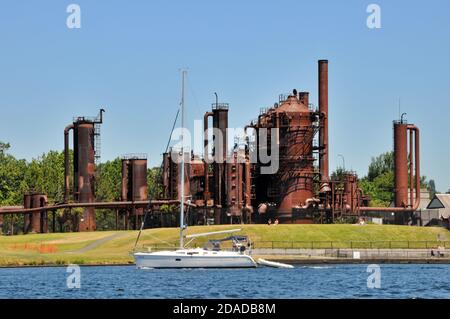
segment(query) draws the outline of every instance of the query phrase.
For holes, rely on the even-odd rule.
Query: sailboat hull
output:
[[[134,255],[137,269],[156,268],[252,268],[257,267],[257,265],[253,258],[247,255],[233,252],[213,252],[207,251],[205,252],[179,251],[173,252],[136,253]]]

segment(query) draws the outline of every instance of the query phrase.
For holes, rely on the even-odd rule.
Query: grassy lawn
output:
[[[274,247],[299,248],[310,248],[313,242],[313,248],[328,248],[333,241],[333,247],[346,248],[370,248],[368,242],[372,241],[371,248],[408,248],[408,240],[410,248],[426,248],[423,242],[428,240],[430,247],[437,244],[438,239],[450,241],[450,232],[446,229],[434,227],[427,228],[421,227],[378,225],[278,225],[274,226],[260,225],[223,225],[221,226],[207,226],[191,227],[187,230],[187,234],[242,228],[241,234],[248,235],[254,243],[256,248],[271,248],[273,243]],[[133,249],[138,231],[109,231],[107,232],[48,234],[44,234],[13,236],[0,236],[0,266],[56,264],[112,264],[133,263],[129,252]],[[179,232],[178,228],[163,228],[143,231],[138,247],[159,245],[166,247],[177,244]],[[191,246],[202,246],[206,237],[193,242]],[[216,235],[207,239],[222,238],[228,235]]]

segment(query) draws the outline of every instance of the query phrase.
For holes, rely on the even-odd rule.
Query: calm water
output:
[[[133,266],[113,267],[81,267],[81,289],[67,289],[67,268],[34,268],[0,269],[0,298],[177,298],[323,298],[450,298],[450,265],[381,265],[381,289],[367,289],[367,279],[369,275],[366,265],[329,265],[325,266],[300,266],[294,269],[280,269],[262,268],[242,270],[136,270]]]

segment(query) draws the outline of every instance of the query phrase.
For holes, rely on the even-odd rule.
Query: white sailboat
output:
[[[184,186],[184,171],[185,167],[184,162],[184,135],[182,131],[181,140],[181,152],[182,156],[181,167],[181,180],[180,187],[181,191],[180,212],[180,249],[173,251],[145,252],[134,252],[134,257],[137,269],[164,268],[251,268],[258,267],[253,258],[247,254],[245,245],[242,245],[239,240],[240,238],[236,236],[225,239],[233,241],[233,251],[223,251],[218,248],[221,241],[209,241],[213,246],[211,249],[206,246],[203,248],[197,248],[191,249],[185,248],[184,241],[184,205],[185,201]],[[186,71],[182,70],[182,95],[181,106],[182,128],[184,128],[184,106],[185,102],[184,95],[184,88]],[[192,239],[200,237],[239,231],[239,230],[234,230],[192,235],[185,237]]]

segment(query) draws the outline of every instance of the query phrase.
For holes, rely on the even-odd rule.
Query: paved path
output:
[[[101,245],[117,238],[122,237],[128,234],[129,233],[118,233],[113,235],[112,235],[95,241],[87,246],[80,249],[76,251],[72,251],[72,253],[84,253],[93,249]]]

